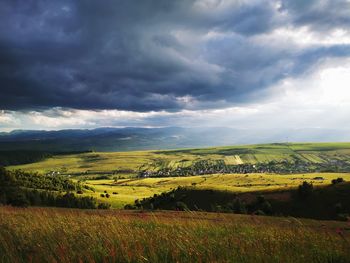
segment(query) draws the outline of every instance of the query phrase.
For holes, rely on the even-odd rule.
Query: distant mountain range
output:
[[[246,144],[281,142],[305,142],[350,141],[350,131],[346,130],[306,129],[278,129],[255,130],[253,129],[237,129],[220,127],[202,128],[193,128],[167,127],[165,128],[111,128],[83,129],[60,130],[56,131],[34,130],[15,130],[11,132],[4,132],[0,133],[0,150],[20,150],[43,151],[65,152],[70,151],[84,151],[88,150],[101,151],[119,151],[142,150],[186,148]]]

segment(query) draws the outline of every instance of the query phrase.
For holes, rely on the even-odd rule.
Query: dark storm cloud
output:
[[[350,2],[346,0],[307,0],[309,1],[301,0],[283,0],[282,3],[282,10],[286,10],[291,16],[293,23],[300,25],[306,25],[311,26],[315,29],[322,31],[326,30],[333,29],[337,27],[345,29],[349,29],[350,25]]]
[[[9,0],[0,2],[0,87],[1,91],[0,108],[13,110],[42,109],[53,107],[64,107],[84,109],[122,109],[136,111],[164,110],[173,111],[189,108],[221,107],[258,99],[266,89],[286,76],[297,75],[311,68],[321,59],[329,57],[350,56],[349,46],[302,48],[276,47],[252,41],[253,36],[270,32],[286,23],[292,26],[306,25],[315,28],[320,32],[338,28],[349,29],[349,3],[345,1],[284,1],[279,8],[273,1],[223,1],[218,0],[194,1],[187,0],[101,1],[29,1]],[[211,32],[216,32],[219,37],[208,37]]]

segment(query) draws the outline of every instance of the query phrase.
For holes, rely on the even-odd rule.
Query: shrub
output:
[[[110,196],[108,193],[104,196],[107,198],[111,197]]]
[[[256,215],[265,215],[265,213],[261,210],[257,210],[253,213]]]
[[[117,192],[113,192],[114,195],[119,194]]]
[[[107,175],[102,175],[94,177],[91,179],[96,180],[100,180],[111,179],[111,177]]]
[[[257,200],[258,204],[263,204],[265,201],[265,197],[263,195],[259,195],[258,197],[257,195]]]
[[[313,192],[313,184],[311,183],[309,183],[305,181],[302,183],[303,184],[299,186],[298,191],[298,195],[301,199],[305,199],[311,196]]]
[[[25,193],[19,193],[15,195],[11,201],[11,205],[21,207],[28,207],[30,205],[29,201],[25,195],[23,194]]]
[[[345,221],[345,222],[349,220],[349,218],[350,218],[348,214],[343,213],[339,213],[339,215],[338,213],[336,219],[340,221]]]
[[[136,208],[136,207],[130,204],[128,204],[124,206],[124,209],[131,210]]]
[[[77,193],[78,194],[83,194],[83,191],[82,190],[78,190]]]
[[[266,214],[272,214],[273,211],[272,208],[271,204],[267,201],[265,201],[261,206],[262,211]]]
[[[176,209],[177,209],[181,211],[185,211],[189,209],[188,208],[187,206],[184,202],[178,201],[180,202],[176,202],[176,207],[175,205]]]
[[[241,199],[236,199],[234,203],[233,204],[233,209],[234,213],[244,214],[248,212],[247,211],[245,203],[240,200]]]
[[[338,214],[342,212],[343,211],[343,207],[341,203],[336,203],[338,204],[335,204],[334,208],[336,213]]]
[[[100,209],[109,209],[111,205],[108,203],[99,203],[97,208]]]
[[[336,178],[338,179],[333,179],[332,182],[333,185],[336,184],[345,182],[343,178]]]
[[[100,194],[100,197],[105,197],[105,195],[104,194]]]

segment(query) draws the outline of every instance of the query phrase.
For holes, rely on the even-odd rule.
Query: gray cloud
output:
[[[349,10],[349,1],[283,1],[280,7],[274,1],[189,1],[185,0],[103,1],[22,1],[8,0],[0,2],[0,87],[1,93],[0,108],[11,110],[37,110],[55,107],[67,107],[79,109],[117,109],[143,112],[148,111],[217,108],[254,101],[268,95],[269,87],[287,76],[297,76],[317,65],[320,60],[330,57],[348,57],[350,53],[349,45],[299,47],[286,45],[278,47],[253,41],[254,36],[271,33],[275,29],[288,25],[294,27],[307,25],[321,33],[338,28],[349,29],[349,19],[345,12]],[[211,38],[210,33],[219,35]]]
[[[282,0],[282,6],[281,10],[287,11],[290,15],[293,23],[299,25],[307,25],[312,27],[317,30],[323,31],[327,30],[331,30],[337,27],[345,29],[349,29],[350,23],[350,2],[345,0],[311,0],[307,1],[301,0]]]

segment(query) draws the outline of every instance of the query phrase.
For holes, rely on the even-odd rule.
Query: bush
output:
[[[111,197],[110,196],[108,193],[104,196],[107,198]]]
[[[113,192],[114,195],[119,194],[117,192]]]
[[[259,204],[263,204],[265,201],[265,197],[263,195],[259,195],[258,197],[257,195],[257,203]]]
[[[99,176],[94,177],[91,179],[96,180],[103,180],[108,179],[106,180],[111,179],[111,177],[107,175],[101,175]]]
[[[265,213],[261,210],[257,210],[253,213],[256,215],[265,215]]]
[[[313,191],[313,184],[311,183],[309,183],[305,181],[302,183],[303,184],[299,186],[298,191],[298,196],[302,199],[306,199],[312,195]]]
[[[100,194],[100,197],[105,197],[105,195],[104,194]]]
[[[78,190],[77,193],[78,194],[83,194],[83,191],[82,190]]]
[[[179,201],[178,203],[177,201],[175,206],[177,210],[184,211],[188,210],[188,209],[187,205],[183,202]]]
[[[136,208],[136,207],[130,204],[128,204],[124,206],[124,209],[129,210],[137,209]]]
[[[234,203],[233,204],[233,212],[236,213],[243,214],[247,213],[247,211],[245,203],[240,200],[241,199],[236,199]]]
[[[344,213],[341,213],[337,214],[337,215],[336,219],[340,221],[345,221],[345,222],[349,220],[349,215]]]
[[[272,208],[271,204],[267,201],[265,201],[261,206],[262,211],[266,214],[271,215],[273,211]]]
[[[97,208],[100,209],[109,209],[111,205],[108,203],[99,203]]]
[[[341,183],[345,182],[343,178],[336,178],[338,179],[333,179],[332,182],[333,185],[340,183]]]
[[[342,213],[341,212],[343,211],[343,207],[341,203],[337,203],[337,205],[336,203],[334,207],[336,214]]]
[[[30,205],[29,201],[25,195],[24,193],[19,193],[15,195],[11,201],[11,205],[21,207],[28,207]]]

